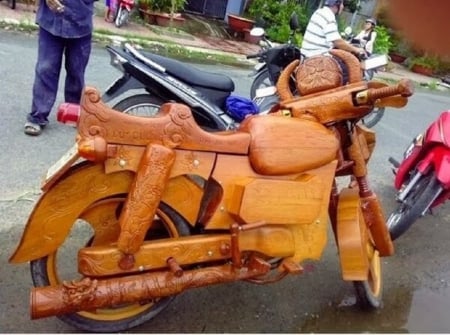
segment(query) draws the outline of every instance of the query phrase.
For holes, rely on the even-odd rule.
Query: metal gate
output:
[[[188,0],[186,5],[184,9],[186,11],[195,13],[214,18],[221,19],[223,20],[225,17],[228,0]]]

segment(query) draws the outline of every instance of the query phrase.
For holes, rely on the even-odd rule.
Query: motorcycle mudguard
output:
[[[342,276],[345,281],[363,281],[367,280],[369,271],[369,257],[367,245],[369,242],[369,236],[364,217],[361,211],[360,200],[359,194],[357,189],[346,188],[341,191],[339,198],[337,218],[337,241],[341,266]]]
[[[108,87],[105,92],[102,96],[101,99],[106,103],[121,95],[130,90],[139,89],[145,89],[145,85],[144,85],[133,77],[129,75],[125,75],[119,78]]]
[[[409,173],[414,167],[417,163],[417,159],[421,156],[421,152],[424,146],[420,145],[416,145],[414,148],[412,153],[404,160],[401,163],[397,170],[395,177],[394,185],[397,190],[399,190],[405,182],[406,178],[408,177]]]
[[[450,187],[450,149],[442,146],[438,146],[433,148],[421,161],[418,165],[417,168],[421,173],[425,173],[431,165],[434,166],[435,174],[438,181],[443,184],[444,188],[447,189]]]
[[[65,240],[77,218],[94,203],[103,199],[122,196],[127,193],[134,178],[134,173],[130,171],[122,171],[114,173],[106,174],[103,165],[84,162],[73,166],[48,190],[43,194],[35,206],[29,218],[23,233],[21,240],[14,253],[10,258],[9,262],[14,263],[26,262],[47,256],[55,251]],[[180,176],[170,180],[167,190],[168,194],[163,194],[162,201],[174,208],[184,217],[192,217],[191,211],[199,211],[192,204],[199,203],[202,195],[201,189],[186,177]],[[171,194],[180,190],[188,192],[191,200],[180,207],[179,196]],[[181,183],[180,187],[176,187],[175,183]]]

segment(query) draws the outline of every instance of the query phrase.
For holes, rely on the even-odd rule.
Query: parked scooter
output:
[[[275,46],[267,37],[263,28],[257,27],[253,28],[250,32],[251,35],[261,37],[261,49],[257,54],[249,55],[248,54],[247,59],[257,58],[258,62],[255,66],[254,70],[248,77],[255,77],[250,90],[250,96],[253,100],[256,96],[257,90],[275,86],[282,71],[288,64],[297,59],[301,59],[301,55],[300,48],[293,43],[295,33],[300,27],[298,22],[298,18],[295,12],[291,15],[289,23],[291,31],[289,38],[286,44],[279,45]],[[292,87],[295,87],[295,81],[293,78],[291,82]]]
[[[198,124],[206,129],[215,130],[233,129],[238,126],[240,119],[226,109],[226,100],[235,89],[235,84],[229,76],[199,70],[195,67],[179,61],[147,52],[139,51],[130,44],[126,44],[122,47],[106,46],[111,58],[111,65],[120,71],[123,75],[106,90],[102,97],[103,101],[108,102],[133,89],[145,89],[147,93],[133,95],[122,100],[113,106],[114,109],[128,113],[151,116],[157,113],[162,104],[170,101],[183,103],[190,107]],[[279,101],[275,91],[267,93],[263,91],[258,98],[259,111],[267,111]]]
[[[384,68],[388,63],[388,59],[386,55],[380,54],[373,54],[362,60],[362,68],[364,71],[364,79],[368,81],[373,79],[374,74],[378,72],[378,70]],[[351,27],[347,26],[341,35],[346,41],[359,48],[363,48],[364,46],[360,40],[356,39]]]
[[[387,223],[392,240],[396,239],[406,232],[416,220],[430,212],[434,208],[445,202],[450,196],[450,124],[450,111],[445,111],[429,126],[425,132],[416,136],[404,152],[402,161],[400,163],[392,157],[389,158],[395,174],[395,187],[398,191],[397,196],[398,206],[389,216]]]
[[[373,54],[368,57],[361,59],[361,67],[363,70],[365,80],[369,81],[373,79],[375,73],[380,69],[384,67],[388,64],[388,60],[386,55],[377,54]],[[364,125],[370,128],[376,125],[382,118],[385,112],[385,108],[375,107],[373,111],[366,117],[362,121]],[[352,44],[357,47],[362,47],[361,41],[356,39],[351,27],[346,27],[341,35],[346,41]]]
[[[12,263],[30,262],[31,273],[35,287],[31,292],[31,318],[57,316],[72,326],[91,332],[119,332],[141,324],[155,317],[180,293],[188,289],[244,280],[256,284],[274,283],[289,274],[301,274],[304,260],[319,260],[326,246],[329,218],[335,235],[343,280],[353,283],[359,304],[366,308],[379,308],[382,300],[382,257],[393,255],[394,250],[386,226],[380,202],[369,186],[366,166],[375,145],[374,132],[357,124],[371,110],[376,100],[403,106],[412,92],[412,85],[404,80],[398,85],[372,89],[361,78],[357,59],[343,59],[354,71],[350,73],[351,85],[329,87],[336,81],[306,80],[309,86],[300,88],[305,94],[282,102],[270,115],[250,116],[241,123],[238,130],[207,132],[197,124],[190,108],[178,103],[165,103],[155,118],[145,118],[114,111],[103,102],[97,89],[86,88],[80,105],[62,104],[56,116],[60,122],[77,125],[76,145],[49,170],[42,186],[43,193],[30,216],[19,244],[10,259]],[[290,65],[285,75],[281,74],[279,90],[284,96],[289,89]],[[355,182],[339,191],[335,178],[350,175]],[[325,79],[339,78],[341,74],[329,72]],[[323,60],[311,66],[321,66],[331,58]],[[322,72],[330,70],[327,63]]]
[[[115,0],[116,2],[116,12],[114,18],[114,22],[115,26],[119,28],[120,27],[128,23],[129,18],[132,10],[134,7],[134,0]]]

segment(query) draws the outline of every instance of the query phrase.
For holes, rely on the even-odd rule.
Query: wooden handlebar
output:
[[[411,81],[406,79],[402,79],[398,84],[394,86],[390,86],[379,88],[374,88],[368,89],[367,94],[367,100],[372,103],[379,99],[385,98],[397,95],[401,95],[403,97],[408,97],[412,95],[414,91],[414,87]]]

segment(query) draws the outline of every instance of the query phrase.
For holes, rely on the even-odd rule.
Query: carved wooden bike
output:
[[[356,124],[377,104],[402,106],[412,91],[407,83],[391,86],[364,83],[351,69],[352,61],[342,55],[350,69],[350,84],[343,86],[333,79],[342,75],[331,57],[313,59],[301,65],[292,64],[280,78],[279,91],[283,101],[270,115],[248,117],[237,131],[211,133],[204,131],[195,122],[189,108],[179,104],[165,104],[156,118],[142,118],[117,112],[106,106],[95,89],[86,87],[81,106],[63,104],[58,113],[59,121],[78,123],[77,143],[71,151],[49,170],[42,187],[44,192],[30,216],[21,240],[10,260],[13,264],[30,261],[34,287],[31,292],[31,318],[55,316],[76,327],[91,331],[121,331],[138,325],[156,316],[178,294],[187,289],[241,280],[262,284],[274,282],[289,274],[301,274],[304,260],[319,260],[327,242],[327,224],[331,222],[338,248],[343,279],[354,283],[359,301],[363,307],[379,307],[382,296],[382,278],[380,257],[393,255],[394,249],[386,229],[380,204],[368,185],[366,164],[375,145],[374,133]],[[305,85],[300,99],[291,95],[286,79],[294,69]],[[77,258],[59,263],[58,259],[66,256],[65,245],[73,246],[73,240],[82,244],[75,248]],[[350,185],[339,191],[335,179],[340,176],[353,176]],[[75,230],[77,226],[90,227],[87,235]],[[77,267],[75,273],[64,274],[71,264]]]

